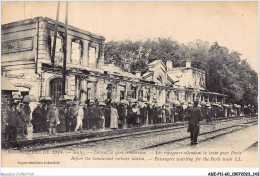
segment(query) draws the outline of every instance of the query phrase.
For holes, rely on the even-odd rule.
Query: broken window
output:
[[[92,67],[96,67],[96,60],[97,62],[96,53],[96,48],[94,47],[89,47],[89,66]]]
[[[82,44],[81,40],[77,39],[72,39],[71,48],[71,63],[76,65],[80,64],[78,65],[83,65],[82,54]]]
[[[89,53],[88,66],[90,67],[97,68],[98,66],[98,60],[100,56],[99,52],[100,50],[99,45],[95,43],[91,42],[89,44]]]
[[[63,38],[61,34],[59,32],[57,35],[56,42],[55,53],[54,62],[62,62],[64,57],[63,50]],[[53,50],[54,40],[54,33],[51,33],[51,36],[49,40],[50,52],[50,57],[52,57]]]

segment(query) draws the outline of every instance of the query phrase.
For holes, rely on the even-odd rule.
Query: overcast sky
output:
[[[69,2],[69,24],[76,27],[104,36],[107,42],[113,40],[120,40],[129,39],[134,41],[139,40],[144,40],[148,38],[169,37],[181,43],[187,43],[199,39],[209,41],[211,44],[217,40],[220,45],[228,47],[231,51],[234,50],[242,54],[242,58],[246,58],[254,70],[257,71],[258,65],[258,60],[257,56],[258,48],[258,27],[257,20],[258,16],[257,11],[257,2]],[[56,19],[57,2],[2,2],[2,24],[40,16],[51,17],[49,18]],[[61,2],[60,21],[64,22],[65,14],[65,2]]]

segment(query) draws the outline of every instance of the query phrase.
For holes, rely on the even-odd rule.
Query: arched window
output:
[[[50,82],[50,95],[52,99],[55,104],[58,104],[59,97],[62,95],[62,78],[54,78],[56,79],[52,79]]]

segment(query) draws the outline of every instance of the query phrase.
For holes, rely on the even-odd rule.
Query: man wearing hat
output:
[[[42,117],[41,112],[41,103],[39,102],[37,102],[37,106],[34,110],[32,114],[32,118],[31,122],[33,126],[34,133],[36,133],[40,131],[41,127],[42,118],[40,117]]]
[[[56,131],[56,125],[59,124],[60,124],[59,119],[59,111],[55,104],[52,104],[50,110],[48,112],[47,117],[47,121],[49,125],[49,134],[50,136],[55,135]]]
[[[60,101],[59,108],[58,106],[59,114],[59,119],[60,123],[58,127],[57,125],[57,132],[61,133],[66,132],[66,120],[67,108],[66,101]]]
[[[105,103],[101,101],[102,102],[99,102],[100,111],[101,115],[100,128],[102,128],[104,131],[105,127],[105,110],[106,104]]]
[[[70,109],[70,114],[71,122],[70,129],[71,131],[75,131],[76,125],[77,125],[77,121],[78,111],[79,109],[77,101],[75,101],[74,100],[73,105]]]
[[[22,139],[26,138],[25,137],[25,133],[27,133],[27,130],[25,115],[24,111],[20,104],[21,98],[23,98],[17,95],[14,95],[13,98],[13,102],[15,106],[16,114],[18,120],[17,133],[22,135]]]
[[[82,121],[82,124],[83,130],[89,130],[89,109],[90,101],[88,98],[85,102],[83,109],[84,113],[84,117]]]
[[[68,102],[67,105],[67,109],[65,117],[66,131],[67,132],[71,131],[71,127],[70,129],[72,117],[71,113],[72,111],[71,112],[73,104],[72,102]]]
[[[95,105],[93,108],[94,118],[94,129],[95,129],[99,130],[101,126],[100,121],[101,123],[101,108],[99,107],[99,103],[97,99],[96,98]]]
[[[94,102],[91,100],[90,99],[87,115],[88,113],[89,119],[89,128],[95,130],[95,126],[94,111]]]
[[[199,120],[200,122],[203,118],[202,112],[201,111],[198,107],[198,101],[196,101],[198,100],[194,101],[194,106],[189,109],[188,110],[188,117],[189,121],[188,128],[188,132],[190,132],[191,144],[192,145],[199,144],[197,143],[197,139],[199,132]]]
[[[206,104],[204,110],[205,108],[205,112],[204,113],[206,114],[204,115],[207,121],[207,123],[211,122],[211,108],[209,103]]]
[[[18,118],[16,114],[16,105],[15,103],[11,103],[10,109],[9,107],[7,110],[7,117],[5,133],[5,137],[7,141],[16,141],[17,137],[17,129],[18,125],[19,121],[18,123]],[[8,140],[7,138],[8,136]]]
[[[120,103],[117,110],[118,112],[119,119],[118,122],[118,126],[121,130],[123,127],[124,121],[126,118],[126,108],[123,103]]]
[[[148,124],[151,124],[152,122],[152,118],[153,114],[152,109],[152,104],[148,104],[147,106],[148,120]]]
[[[176,121],[174,121],[175,109],[175,105],[173,104],[171,104],[170,109],[170,113],[171,117],[170,115],[170,122],[172,123]]]
[[[41,101],[40,99],[41,105],[42,103],[41,110],[41,124],[40,131],[48,131],[48,128],[47,115],[49,111],[51,103],[51,100],[43,100]]]

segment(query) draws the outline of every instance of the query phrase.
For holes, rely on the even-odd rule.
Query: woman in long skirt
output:
[[[75,130],[76,133],[82,132],[82,124],[83,126],[82,121],[84,117],[84,110],[83,109],[84,105],[82,102],[79,108],[77,118],[77,122]]]
[[[112,103],[111,108],[111,115],[110,119],[111,117],[110,126],[111,129],[114,129],[118,128],[118,117],[119,119],[118,114],[116,107],[116,103]]]

